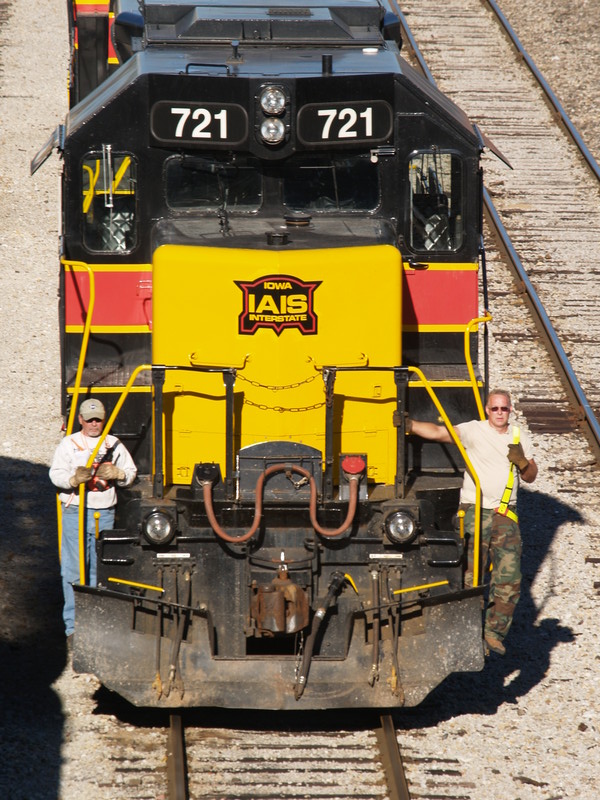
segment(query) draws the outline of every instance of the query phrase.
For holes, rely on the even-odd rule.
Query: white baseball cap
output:
[[[86,421],[96,418],[103,420],[105,419],[106,414],[104,406],[98,399],[87,399],[81,403],[79,411],[82,418]]]

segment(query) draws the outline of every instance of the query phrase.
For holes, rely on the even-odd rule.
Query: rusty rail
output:
[[[170,717],[170,726],[167,745],[167,761],[168,795],[169,800],[189,800],[189,796],[184,729],[181,713],[172,713]]]
[[[395,728],[391,714],[380,715],[379,726],[376,730],[377,739],[389,791],[390,800],[410,800],[410,796],[402,759],[397,739]]]

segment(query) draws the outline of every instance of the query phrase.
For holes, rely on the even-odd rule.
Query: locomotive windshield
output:
[[[283,202],[286,207],[295,211],[339,212],[356,211],[373,211],[379,205],[379,186],[377,165],[372,162],[369,154],[347,156],[318,154],[297,157],[289,160],[284,167],[283,178]]]
[[[334,212],[373,211],[379,204],[379,183],[377,167],[367,154],[344,156],[331,154],[293,156],[275,171],[268,165],[264,167],[258,159],[242,156],[226,160],[221,157],[203,156],[186,156],[169,159],[165,167],[166,198],[168,206],[175,210],[187,210],[214,211],[225,206],[228,211],[256,212],[263,205],[265,192],[265,178],[268,174],[270,186],[276,184],[281,190],[279,200],[287,209],[295,211]]]
[[[167,205],[176,210],[188,209],[209,210],[213,211],[225,206],[230,210],[247,211],[256,211],[261,207],[263,195],[263,181],[258,159],[242,157],[225,161],[211,157],[184,156],[170,159],[166,163],[165,176]]]

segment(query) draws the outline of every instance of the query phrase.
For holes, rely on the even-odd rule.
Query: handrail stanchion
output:
[[[485,419],[485,414],[479,391],[477,387],[477,382],[473,367],[470,349],[470,334],[473,327],[482,323],[486,323],[492,320],[492,316],[487,311],[484,316],[471,320],[466,326],[464,334],[464,348],[465,360],[474,394],[475,399],[481,420]]]
[[[404,414],[406,407],[408,380],[408,373],[406,368],[394,368],[394,379],[397,389],[397,400],[396,404],[397,422],[397,453],[396,457],[395,496],[401,499],[405,497],[406,451],[405,433],[406,429]]]
[[[82,376],[86,358],[92,319],[95,302],[95,277],[92,269],[87,263],[62,260],[64,267],[72,269],[77,266],[86,270],[89,278],[89,297],[83,334],[70,409],[65,432],[66,437],[71,434],[74,424],[75,414],[77,408]],[[85,561],[83,544],[82,523],[83,512],[80,508],[79,517],[79,565],[81,582],[85,583]],[[62,543],[62,510],[59,492],[56,493],[57,515],[58,549],[59,562],[61,561]],[[80,505],[82,495],[80,491]]]
[[[328,367],[323,369],[322,373],[325,391],[325,466],[323,480],[324,478],[324,498],[330,501],[333,497],[333,453],[334,431],[334,388],[337,375],[336,368]]]
[[[226,405],[225,438],[226,456],[225,460],[226,472],[225,480],[226,496],[228,500],[232,500],[234,496],[235,447],[234,440],[234,389],[236,377],[236,370],[226,370],[222,373],[226,391]]]
[[[162,499],[164,486],[163,455],[163,391],[165,380],[165,367],[155,367],[152,371],[152,378],[154,390],[154,470],[153,495]]]
[[[64,266],[73,270],[76,266],[87,271],[89,280],[89,294],[88,307],[85,320],[83,334],[75,380],[72,399],[66,430],[66,435],[70,435],[73,429],[83,371],[86,359],[92,320],[95,303],[95,276],[92,268],[87,264],[83,262],[63,261]]]

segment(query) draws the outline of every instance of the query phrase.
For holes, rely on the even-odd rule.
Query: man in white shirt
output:
[[[511,625],[515,607],[520,596],[522,543],[516,510],[516,503],[519,479],[531,484],[537,478],[538,469],[532,454],[531,441],[526,432],[508,424],[512,406],[510,394],[501,389],[494,389],[489,395],[485,406],[486,420],[475,420],[453,426],[480,481],[482,500],[482,515],[481,562],[485,569],[488,561],[492,563],[488,604],[485,621],[484,637],[487,649],[505,655],[504,640]],[[473,556],[474,509],[476,500],[475,485],[469,473],[465,471],[460,501],[465,514],[465,532],[469,539],[468,556],[469,560],[465,581],[472,584]],[[429,440],[447,443],[454,441],[446,427],[432,423],[407,419],[406,432]]]
[[[61,570],[64,600],[63,616],[67,638],[74,632],[75,605],[72,584],[80,581],[79,544],[79,485],[85,483],[85,556],[89,586],[96,586],[95,512],[100,512],[99,530],[113,529],[117,499],[116,486],[125,487],[133,483],[137,473],[137,468],[128,450],[115,436],[107,435],[92,467],[85,466],[97,444],[104,427],[106,414],[104,406],[99,400],[92,398],[81,402],[78,418],[81,430],[63,439],[57,447],[49,472],[51,481],[60,492],[62,515]]]

